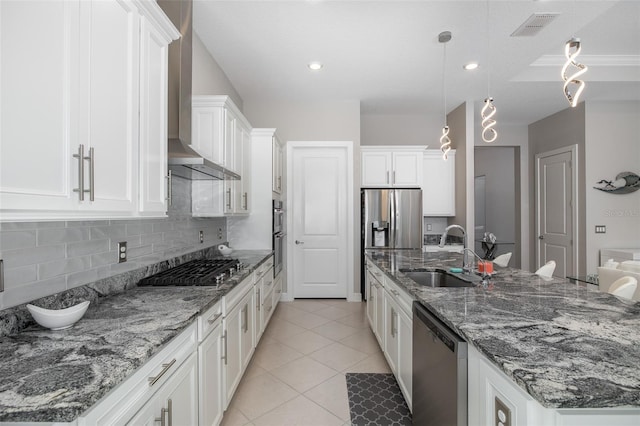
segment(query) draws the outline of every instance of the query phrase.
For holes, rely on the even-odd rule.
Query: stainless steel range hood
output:
[[[192,180],[238,180],[240,176],[222,166],[203,157],[190,147],[191,139],[192,68],[192,0],[158,0],[158,4],[181,34],[181,38],[173,42],[169,47],[169,64],[168,77],[169,81],[168,106],[168,126],[169,130],[168,151],[168,164],[173,176],[177,176]]]

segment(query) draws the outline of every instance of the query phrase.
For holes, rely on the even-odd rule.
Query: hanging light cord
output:
[[[481,111],[482,138],[484,142],[491,143],[497,139],[498,134],[495,128],[497,121],[493,118],[496,113],[496,108],[493,104],[493,99],[490,95],[490,81],[491,69],[489,55],[490,57],[490,36],[489,17],[490,13],[489,6],[489,0],[487,0],[486,15],[487,41],[487,48],[486,52],[487,56],[487,97],[484,101],[484,105]]]
[[[443,153],[443,159],[446,160],[448,159],[448,153],[451,149],[451,141],[448,136],[449,132],[449,128],[447,124],[447,106],[446,83],[446,44],[450,38],[450,34],[448,39],[442,37],[443,32],[439,37],[439,41],[443,44],[443,57],[442,80],[443,89],[444,109],[444,121],[445,125],[442,129],[442,134],[440,138],[440,148]]]

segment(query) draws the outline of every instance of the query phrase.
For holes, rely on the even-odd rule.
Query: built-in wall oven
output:
[[[283,251],[284,231],[284,213],[283,202],[279,200],[273,200],[273,239],[274,261],[274,278],[282,270],[283,262]]]

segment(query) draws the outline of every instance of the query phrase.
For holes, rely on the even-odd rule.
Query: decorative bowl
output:
[[[85,301],[73,306],[65,309],[53,310],[42,308],[27,303],[27,308],[36,322],[43,327],[53,330],[62,330],[70,327],[83,317],[90,303],[90,301]]]
[[[229,256],[233,251],[233,249],[223,244],[222,244],[217,247],[220,253],[224,256]]]

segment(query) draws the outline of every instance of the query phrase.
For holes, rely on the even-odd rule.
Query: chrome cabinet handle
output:
[[[89,159],[89,195],[90,201],[94,201],[95,197],[94,198],[95,193],[94,189],[94,180],[95,182],[94,175],[95,166],[94,161],[94,149],[92,146],[89,150],[89,156],[84,159]]]
[[[303,245],[304,243],[304,241],[295,240],[295,244],[298,245]]]
[[[224,345],[223,352],[222,361],[223,359],[226,366],[227,364],[227,331],[225,330],[222,336],[223,344]]]
[[[231,188],[227,189],[227,208],[230,209],[231,209]]]
[[[159,421],[161,425],[161,426],[165,426],[166,425],[165,418],[165,413],[168,411],[164,408],[165,407],[161,408],[161,417],[159,418],[155,418],[156,423],[157,422]]]
[[[395,312],[393,308],[391,308],[391,317],[390,328],[390,332],[392,337],[395,337],[394,331],[395,329],[395,324],[394,326],[395,318]]]
[[[78,154],[73,154],[73,158],[78,158],[78,188],[73,189],[73,192],[78,192],[80,201],[84,201],[84,193],[86,192],[84,188],[84,145],[80,144],[78,148]]]
[[[246,191],[243,196],[244,200],[244,210],[248,210],[248,194]]]
[[[282,177],[280,176],[278,176],[278,188],[280,191],[282,187],[281,183],[282,181]]]
[[[242,327],[245,334],[248,330],[248,305],[244,305],[246,306],[243,309],[243,318],[244,324]]]
[[[396,182],[396,172],[394,169],[393,174],[393,178],[392,183],[395,184]]]
[[[261,292],[259,289],[257,292],[256,308],[259,312],[261,310],[260,303],[261,296]]]
[[[386,182],[387,184],[391,183],[389,181],[389,171],[387,171],[386,174]]]
[[[216,322],[222,315],[222,313],[219,313],[214,316],[214,317],[207,320],[208,324],[212,324]]]
[[[172,172],[170,169],[166,177],[167,181],[167,197],[166,199],[170,207],[172,204]]]
[[[172,426],[172,399],[168,399],[167,403],[167,407],[168,407],[166,411],[168,415],[168,426]]]
[[[149,386],[153,386],[176,362],[175,358],[168,363],[164,364],[162,364],[163,369],[161,371],[157,376],[151,377],[148,378],[149,382]]]

